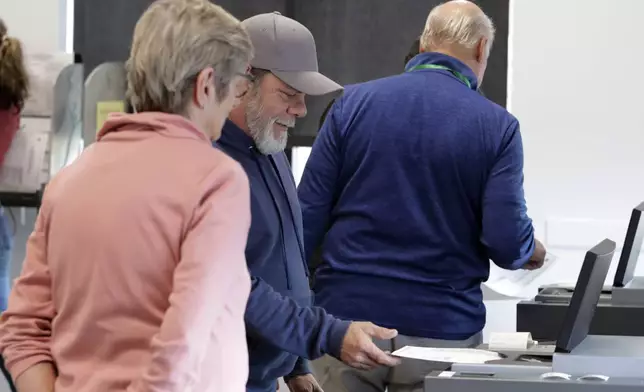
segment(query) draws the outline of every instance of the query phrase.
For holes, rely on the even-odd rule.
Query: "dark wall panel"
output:
[[[134,28],[137,21],[152,0],[85,0],[77,1],[75,3],[75,21],[74,40],[75,52],[81,54],[85,67],[85,72],[87,76],[96,66],[108,61],[125,61],[128,56]]]
[[[288,11],[288,0],[217,0],[213,3],[220,5],[236,17],[241,20],[245,19],[258,14],[276,11],[286,15]]]
[[[435,4],[439,4],[440,0],[421,1],[413,0],[382,1],[364,0],[314,0],[296,1],[294,17],[310,29],[316,40],[320,71],[343,85],[351,84],[400,73],[404,68],[404,58],[414,40],[420,35],[429,9]],[[311,145],[316,134],[321,114],[332,97],[307,97],[309,113],[306,118],[299,120],[292,139],[293,145]]]
[[[441,2],[441,0],[276,0],[219,0],[214,1],[240,19],[264,12],[278,11],[299,21],[311,30],[316,40],[320,70],[342,84],[351,84],[402,72],[404,67],[403,60],[412,42],[421,32],[430,9]],[[129,51],[133,30],[137,20],[152,0],[77,0],[75,14],[75,51],[82,55],[87,75],[95,66],[108,61],[126,61]],[[476,1],[494,21],[497,27],[497,36],[482,89],[487,97],[502,106],[506,104],[508,20],[509,0],[481,0]],[[309,116],[299,121],[291,139],[296,145],[310,145],[317,132],[320,115],[331,97],[308,97]]]
[[[482,89],[486,97],[500,105],[505,107],[507,102],[507,79],[508,57],[509,15],[509,0],[481,0],[477,2],[482,8],[491,18],[495,24],[496,28],[496,36],[490,57],[486,74],[482,85]]]
[[[138,19],[153,0],[76,0],[75,5],[75,29],[74,42],[75,52],[80,53],[86,66],[86,76],[99,64],[110,61],[125,61],[128,57],[134,28]],[[284,13],[286,9],[286,0],[217,0],[216,4],[220,5],[240,19],[244,19],[253,15],[264,12],[278,11]]]
[[[430,10],[444,1],[438,0],[419,1],[415,0],[380,1],[366,0],[313,0],[301,1],[295,0],[294,17],[310,29],[316,39],[320,71],[343,85],[361,82],[402,72],[404,68],[404,58],[413,42],[421,33]],[[497,26],[497,37],[491,54],[487,72],[483,85],[486,97],[503,106],[506,102],[508,13],[509,0],[481,0],[477,2],[493,20]],[[295,145],[310,145],[317,132],[320,117],[331,97],[309,97],[307,101],[310,115],[298,122],[291,142]]]

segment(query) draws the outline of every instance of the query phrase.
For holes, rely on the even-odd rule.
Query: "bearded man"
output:
[[[306,115],[305,94],[320,95],[342,90],[341,86],[319,73],[314,39],[309,30],[299,23],[276,13],[256,15],[242,22],[249,33],[255,50],[255,56],[251,63],[248,92],[241,98],[239,106],[232,111],[216,146],[243,165],[250,182],[252,222],[246,249],[246,257],[252,280],[252,289],[245,316],[250,362],[250,371],[247,392],[274,392],[280,377],[284,377],[291,392],[322,391],[309,369],[308,361],[329,354],[353,367],[366,370],[382,365],[388,366],[397,365],[397,360],[382,352],[371,339],[390,339],[398,333],[394,330],[381,328],[367,322],[350,322],[337,319],[318,307],[311,307],[308,273],[304,258],[302,217],[294,180],[284,150],[287,143],[288,129],[294,127],[296,119]]]

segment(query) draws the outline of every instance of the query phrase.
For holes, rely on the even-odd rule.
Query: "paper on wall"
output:
[[[552,253],[546,253],[544,264],[540,269],[534,270],[526,270],[520,269],[515,271],[505,270],[491,263],[489,279],[484,284],[490,289],[505,296],[522,299],[528,299],[534,297],[534,292],[527,290],[535,280],[553,266],[557,258]]]
[[[1,169],[0,170],[0,191],[9,192],[17,192],[34,193],[40,190],[44,182],[43,173],[45,170],[45,161],[47,157],[49,135],[49,131],[39,131],[27,130],[23,128],[16,133]]]
[[[475,364],[482,364],[489,361],[502,359],[501,355],[495,352],[485,350],[466,348],[437,348],[410,346],[406,346],[392,353],[393,356],[429,361],[436,362],[452,363]]]
[[[96,132],[99,132],[103,126],[107,118],[110,113],[121,113],[125,112],[125,105],[124,101],[101,101],[97,103],[96,120]]]

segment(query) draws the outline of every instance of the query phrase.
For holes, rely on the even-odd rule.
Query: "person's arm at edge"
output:
[[[46,257],[49,205],[47,193],[45,190],[41,207],[32,232],[26,244],[26,252],[21,274],[15,281],[10,295],[8,309],[2,314],[0,330],[0,345],[6,366],[20,392],[43,391],[53,391],[56,375],[50,345],[52,322],[55,313],[52,300],[50,271]]]
[[[298,196],[302,211],[304,244],[306,261],[310,264],[313,256],[328,228],[331,213],[337,194],[337,185],[341,161],[338,145],[337,117],[341,100],[335,103],[329,111],[315,141],[304,169],[302,178],[298,187]]]
[[[513,119],[503,136],[499,153],[493,166],[484,191],[482,207],[482,242],[488,251],[489,258],[501,268],[512,270],[519,269],[529,262],[536,248],[536,244],[532,222],[528,215],[524,194],[523,183],[524,179],[523,168],[524,158],[522,141],[518,121]]]
[[[127,391],[152,391],[177,392],[191,389],[200,371],[209,371],[202,368],[202,359],[214,332],[213,326],[218,318],[225,310],[227,296],[231,295],[232,286],[241,285],[248,289],[249,277],[245,259],[245,249],[250,223],[250,193],[248,180],[242,168],[231,160],[222,163],[205,178],[202,184],[207,191],[198,203],[181,247],[181,258],[174,272],[173,289],[169,299],[170,306],[166,312],[160,330],[151,340],[151,357],[140,377],[132,382]]]

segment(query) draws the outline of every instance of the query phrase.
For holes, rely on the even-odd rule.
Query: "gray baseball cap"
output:
[[[323,95],[341,90],[342,86],[318,72],[318,65],[315,41],[311,33],[305,26],[294,20],[286,17],[277,12],[255,15],[241,22],[249,34],[255,50],[255,55],[251,62],[251,67],[268,70],[291,87],[309,95]]]

